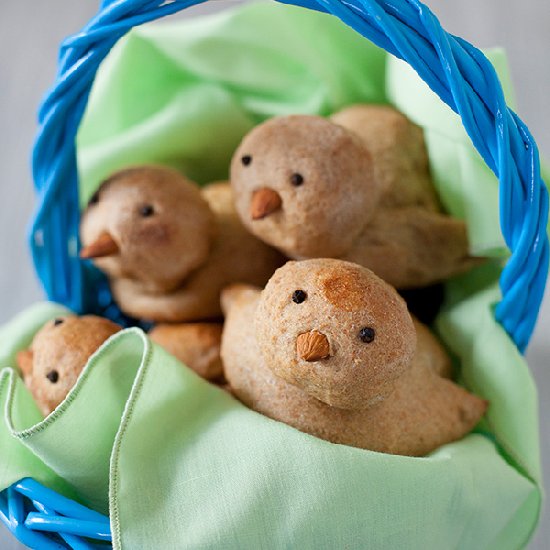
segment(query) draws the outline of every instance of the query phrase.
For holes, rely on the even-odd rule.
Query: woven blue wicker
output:
[[[500,181],[500,218],[503,235],[512,254],[501,276],[502,301],[497,306],[495,315],[522,352],[526,347],[536,322],[548,271],[549,247],[546,231],[548,215],[548,194],[540,175],[538,149],[527,127],[506,104],[501,87],[493,67],[481,52],[469,43],[444,31],[431,11],[418,0],[287,0],[292,4],[333,14],[366,38],[412,66],[439,97],[461,116],[465,128],[475,146]],[[33,163],[34,180],[39,202],[31,229],[30,242],[36,269],[49,298],[78,312],[96,312],[120,321],[124,318],[113,302],[105,277],[79,259],[79,206],[75,138],[99,64],[119,39],[133,27],[176,12],[207,0],[104,0],[99,13],[77,34],[66,40],[61,47],[57,80],[41,106],[39,114],[40,131],[34,148]],[[110,540],[108,519],[54,493],[27,478],[0,495],[0,517],[23,543],[35,548],[93,548],[85,539]],[[29,502],[34,503],[35,511],[30,511]]]
[[[60,495],[53,491],[44,487],[34,480],[27,478],[15,484],[6,491],[0,494],[0,518],[20,541],[30,547],[48,550],[70,547],[79,550],[91,550],[95,548],[90,541],[111,541],[109,518],[104,516]]]

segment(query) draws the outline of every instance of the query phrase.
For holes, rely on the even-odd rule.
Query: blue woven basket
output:
[[[444,31],[431,11],[418,0],[287,0],[293,4],[335,15],[366,38],[410,64],[439,97],[459,115],[474,145],[500,181],[500,218],[503,235],[512,254],[501,276],[500,283],[503,298],[494,314],[523,353],[533,331],[543,295],[548,268],[549,248],[546,232],[548,216],[548,193],[541,178],[537,147],[527,127],[505,103],[502,89],[492,65],[479,50],[467,42]],[[103,0],[99,13],[77,34],[66,40],[61,46],[57,80],[41,107],[39,114],[40,131],[33,152],[33,170],[38,206],[31,228],[30,242],[36,268],[49,299],[64,304],[76,312],[91,312],[105,315],[120,322],[125,320],[112,300],[107,281],[79,259],[79,223],[78,182],[75,139],[97,69],[114,44],[133,27],[179,11],[207,0]],[[21,542],[35,548],[95,548],[102,540],[107,547],[110,540],[109,519],[59,495],[30,479],[24,479],[0,494],[0,518]]]

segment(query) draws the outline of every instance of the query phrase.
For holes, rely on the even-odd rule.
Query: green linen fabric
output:
[[[459,548],[518,549],[525,544],[537,522],[541,498],[536,388],[524,360],[492,314],[500,296],[497,280],[506,251],[498,225],[498,182],[473,148],[458,119],[405,64],[390,57],[332,17],[278,4],[258,4],[202,18],[137,29],[117,45],[99,72],[78,139],[82,205],[108,172],[131,163],[158,162],[176,167],[201,183],[226,177],[230,156],[244,133],[268,116],[294,112],[327,114],[354,102],[392,103],[425,128],[435,182],[447,210],[468,222],[472,251],[494,259],[486,265],[447,284],[446,303],[435,327],[454,357],[461,382],[490,401],[490,410],[476,432],[423,458],[393,456],[327,443],[250,411],[221,390],[205,382],[133,328],[114,336],[93,356],[66,401],[44,421],[15,370],[14,353],[26,347],[42,323],[65,311],[54,304],[39,304],[0,330],[0,408],[0,489],[27,475],[110,515],[115,548],[267,549],[330,549]],[[503,52],[490,52],[510,100],[509,79]]]
[[[460,355],[465,350],[464,371],[472,386],[479,386],[491,399],[489,422],[499,444],[489,434],[475,433],[424,458],[391,456],[328,443],[250,411],[220,389],[207,383],[150,341],[137,329],[130,329],[111,338],[90,361],[67,400],[42,422],[24,386],[11,368],[2,372],[0,398],[5,415],[0,434],[3,449],[0,488],[27,474],[103,512],[110,510],[115,548],[228,548],[233,549],[282,548],[476,548],[515,549],[524,543],[536,521],[539,504],[535,393],[527,368],[504,332],[490,318],[490,303],[496,296],[493,288],[480,295],[465,301],[443,318],[443,331],[451,331]],[[36,329],[37,308],[25,314],[25,323],[14,322],[1,332],[2,357],[9,353],[10,341],[28,341]],[[479,327],[461,322],[460,315],[476,319],[487,333],[480,337]],[[493,355],[500,359],[496,372]],[[49,318],[58,314],[52,305]],[[477,337],[483,345],[471,346]]]

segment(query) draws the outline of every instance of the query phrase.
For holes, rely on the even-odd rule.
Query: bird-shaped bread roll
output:
[[[387,106],[356,105],[336,114],[330,119],[306,115],[278,116],[256,127],[243,140],[232,159],[231,176],[237,210],[244,225],[256,236],[294,259],[325,257],[344,259],[367,267],[392,285],[401,289],[422,287],[466,271],[481,261],[469,256],[467,232],[465,223],[443,213],[431,181],[427,152],[421,129],[396,110]]]
[[[223,377],[223,369],[220,354],[222,323],[185,323],[165,324],[155,325],[149,334],[151,340],[162,347],[206,380],[217,381]]]
[[[88,360],[107,339],[121,330],[120,326],[104,318],[89,315],[81,317],[71,315],[57,318],[45,324],[35,336],[29,349],[17,353],[17,363],[23,375],[24,381],[30,390],[43,414],[47,415],[63,401],[77,380]]]
[[[333,259],[317,259],[289,263],[277,270],[263,291],[244,285],[235,285],[225,290],[222,297],[226,318],[222,340],[222,357],[225,373],[233,394],[249,407],[272,418],[329,441],[387,453],[417,456],[425,455],[443,444],[459,439],[472,430],[486,410],[487,402],[468,392],[448,379],[450,364],[445,352],[427,328],[414,322],[397,292],[369,270],[355,264]]]
[[[194,321],[219,317],[221,313],[219,302],[221,289],[234,281],[263,286],[273,272],[283,262],[280,254],[247,232],[240,222],[233,206],[230,186],[224,183],[214,184],[202,190],[175,170],[157,166],[142,166],[119,171],[103,183],[83,214],[81,225],[82,259],[92,259],[97,267],[107,274],[115,300],[123,312],[139,319],[162,322]]]

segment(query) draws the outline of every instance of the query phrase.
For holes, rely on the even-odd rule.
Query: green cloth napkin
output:
[[[465,378],[492,400],[488,422],[502,448],[489,436],[475,433],[424,458],[391,456],[328,443],[250,411],[217,387],[211,386],[150,341],[136,328],[113,336],[90,361],[67,400],[42,423],[29,395],[14,371],[6,368],[0,379],[0,402],[5,418],[0,427],[1,457],[0,488],[27,474],[103,512],[110,510],[115,548],[333,549],[338,548],[518,548],[525,542],[535,524],[540,504],[535,391],[525,364],[504,332],[490,317],[490,303],[498,294],[492,289],[466,301],[443,318],[443,332],[450,332],[458,354],[463,356]],[[3,357],[13,355],[13,342],[28,341],[39,323],[60,313],[54,306],[38,306],[4,329],[0,335]]]
[[[248,410],[219,389],[206,383],[134,328],[115,335],[93,356],[67,400],[43,422],[27,391],[13,369],[15,351],[25,348],[42,323],[61,312],[50,303],[29,310],[0,331],[0,398],[0,489],[27,474],[99,510],[110,512],[115,548],[333,549],[448,548],[517,549],[525,544],[536,524],[541,500],[536,391],[526,364],[502,328],[494,321],[493,308],[500,298],[497,279],[506,250],[498,226],[497,181],[474,150],[458,119],[419,79],[407,65],[392,58],[330,16],[276,4],[258,4],[199,19],[137,29],[117,45],[98,75],[78,139],[82,205],[105,176],[128,163],[159,162],[177,167],[201,183],[227,176],[228,159],[245,132],[268,116],[295,112],[327,114],[353,102],[391,102],[425,128],[434,178],[447,210],[467,220],[473,252],[495,258],[492,262],[447,284],[446,305],[435,326],[455,358],[461,381],[491,402],[488,414],[476,432],[423,458],[391,456],[324,442]],[[505,57],[498,51],[490,54],[510,98]]]

